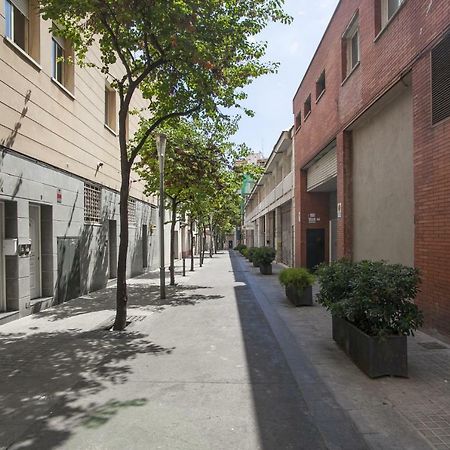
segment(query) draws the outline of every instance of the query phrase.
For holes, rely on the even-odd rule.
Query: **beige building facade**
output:
[[[265,166],[265,171],[253,188],[245,203],[243,232],[245,243],[248,247],[259,247],[266,246],[275,248],[277,261],[292,267],[294,263],[294,222],[295,218],[294,203],[294,173],[293,169],[294,153],[291,129],[281,134]]]
[[[73,56],[70,43],[58,36],[56,26],[40,17],[34,0],[5,0],[0,3],[0,271],[0,322],[10,320],[102,287],[115,278],[120,230],[119,221],[119,206],[120,168],[117,121],[118,98],[105,75],[95,68],[80,67],[67,61]],[[130,239],[128,259],[128,276],[133,276],[159,266],[157,199],[145,197],[143,185],[133,173],[129,201]],[[137,129],[139,118],[133,114],[128,118],[129,135]],[[97,47],[88,52],[88,61],[100,63],[100,53]],[[145,108],[144,100],[136,94],[131,108]]]

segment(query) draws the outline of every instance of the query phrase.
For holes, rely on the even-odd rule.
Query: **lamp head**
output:
[[[156,136],[156,144],[157,148],[158,156],[164,157],[165,155],[166,146],[167,140],[167,136],[163,133],[157,133]]]

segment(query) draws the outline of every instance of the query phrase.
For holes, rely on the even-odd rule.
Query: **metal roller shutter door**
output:
[[[333,178],[337,176],[337,160],[336,147],[334,147],[321,158],[313,164],[309,168],[307,172],[307,190],[310,191],[318,187]]]

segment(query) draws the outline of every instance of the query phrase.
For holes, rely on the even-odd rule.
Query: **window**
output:
[[[128,221],[132,223],[135,223],[136,221],[136,200],[130,197],[128,200]]]
[[[40,39],[39,30],[39,10],[37,0],[5,0],[6,37],[37,61],[39,60],[39,43]]]
[[[325,90],[326,86],[325,77],[325,69],[321,74],[319,78],[316,83],[316,101],[318,100]]]
[[[295,128],[297,131],[300,127],[301,129],[301,111],[299,111],[295,119]]]
[[[54,23],[53,27],[52,44],[52,51],[51,55],[52,59],[52,78],[62,86],[73,93],[74,87],[74,67],[72,59],[73,59],[73,52],[72,47],[68,40],[58,34],[58,28]]]
[[[431,54],[432,64],[432,123],[435,124],[449,117],[450,117],[450,33],[448,33],[444,39],[434,47]]]
[[[311,112],[311,93],[306,100],[304,104],[304,118],[306,119],[309,115]]]
[[[355,14],[354,18],[353,18],[344,34],[342,42],[342,57],[343,79],[345,79],[354,69],[358,64],[360,60],[359,30],[359,19],[358,14]]]
[[[84,215],[86,223],[100,223],[101,219],[101,188],[93,184],[85,183],[84,188]]]
[[[106,82],[105,89],[105,125],[112,131],[116,132],[117,121],[116,100],[116,93],[114,89]]]
[[[382,28],[386,26],[386,25],[389,21],[395,14],[400,7],[404,0],[381,0],[381,22]]]

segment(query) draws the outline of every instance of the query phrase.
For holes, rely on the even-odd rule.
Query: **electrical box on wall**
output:
[[[5,239],[3,242],[3,252],[5,256],[16,256],[18,252],[18,241],[17,237],[12,239]]]
[[[31,245],[31,240],[27,240],[20,242],[18,246],[18,253],[20,257],[26,257],[30,256],[32,244]]]

